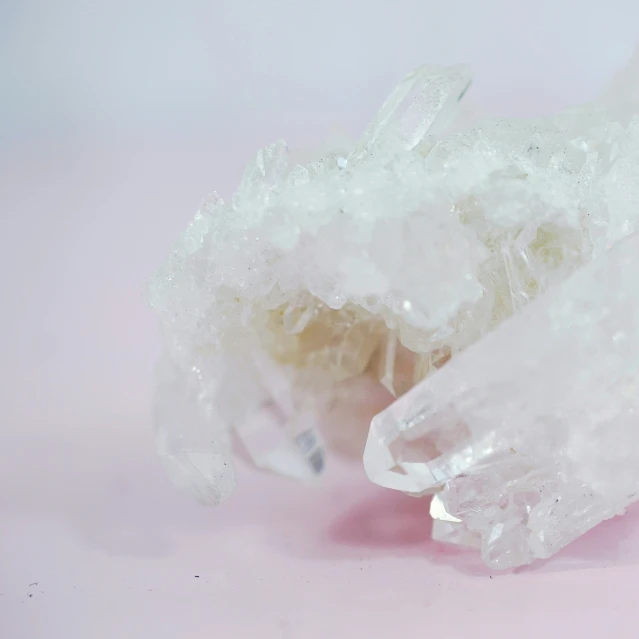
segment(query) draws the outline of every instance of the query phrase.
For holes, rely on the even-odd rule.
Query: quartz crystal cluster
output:
[[[295,164],[282,141],[264,148],[247,167],[238,190],[228,202],[209,196],[150,284],[151,303],[160,317],[166,349],[157,371],[155,418],[158,451],[174,481],[208,504],[227,498],[235,486],[234,457],[244,458],[258,467],[302,480],[320,474],[331,451],[364,458],[366,473],[377,484],[418,496],[430,495],[435,539],[480,548],[487,565],[506,568],[547,557],[602,520],[622,512],[639,492],[639,237],[639,130],[639,76],[630,68],[609,91],[590,103],[541,120],[468,120],[460,103],[470,84],[469,69],[421,67],[400,82],[353,149],[337,149],[305,165]]]

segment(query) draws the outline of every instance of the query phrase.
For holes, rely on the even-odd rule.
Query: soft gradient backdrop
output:
[[[274,639],[381,638],[419,636],[559,637],[636,636],[639,568],[639,511],[600,526],[546,564],[507,575],[489,573],[474,556],[430,543],[425,503],[371,486],[359,471],[334,466],[324,483],[310,488],[244,471],[235,497],[216,510],[204,510],[172,490],[154,457],[150,429],[151,368],[158,351],[154,320],[140,296],[144,283],[209,190],[232,193],[245,161],[257,147],[282,136],[299,149],[318,144],[336,127],[356,135],[401,75],[420,64],[470,62],[477,72],[470,98],[480,110],[505,115],[542,113],[593,97],[630,55],[639,39],[639,3],[634,1],[544,0],[392,1],[198,0],[170,1],[0,0],[0,451],[0,638],[5,639],[186,639],[218,637]]]

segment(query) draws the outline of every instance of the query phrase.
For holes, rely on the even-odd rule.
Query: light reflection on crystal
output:
[[[456,545],[468,548],[481,548],[481,536],[478,534],[469,530],[461,520],[447,512],[445,505],[441,498],[440,494],[435,494],[432,498],[430,506],[430,514],[433,520],[433,525],[431,535],[433,540],[444,543]]]

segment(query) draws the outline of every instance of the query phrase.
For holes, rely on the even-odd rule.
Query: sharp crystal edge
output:
[[[382,486],[415,493],[436,492],[430,512],[438,522],[450,522],[481,541],[482,557],[493,568],[511,568],[550,556],[600,522],[620,513],[639,497],[639,261],[639,236],[637,232],[582,268],[460,354],[373,419],[364,455],[364,465],[369,478]]]

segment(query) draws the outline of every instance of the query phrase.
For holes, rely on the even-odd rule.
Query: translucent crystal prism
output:
[[[211,387],[205,380],[206,375],[194,365],[188,370],[182,370],[172,362],[165,359],[159,363],[156,373],[156,383],[154,407],[155,437],[158,454],[170,477],[177,486],[189,492],[199,501],[205,504],[215,504],[228,497],[235,487],[235,474],[229,434],[219,414],[215,412],[215,403],[205,398]]]
[[[370,478],[380,485],[414,493],[442,490],[436,497],[441,520],[464,525],[468,531],[481,536],[483,561],[496,568],[508,568],[549,556],[603,520],[620,513],[639,496],[639,279],[639,234],[633,234],[585,266],[441,368],[373,419],[364,455],[364,466]]]
[[[247,458],[257,467],[297,479],[309,479],[322,471],[324,464],[324,455],[317,427],[318,420],[316,403],[303,393],[295,392],[294,381],[285,368],[279,366],[266,356],[258,352],[253,355],[252,366],[244,361],[227,362],[225,370],[227,374],[224,386],[227,390],[218,401],[234,424],[237,439]]]
[[[385,152],[394,154],[402,150],[410,151],[430,136],[442,134],[455,116],[457,104],[463,97],[471,83],[470,69],[466,66],[461,66],[442,69],[425,65],[412,72],[398,85],[383,105],[373,122],[367,128],[352,155],[352,160],[359,161],[371,155],[381,155]]]

